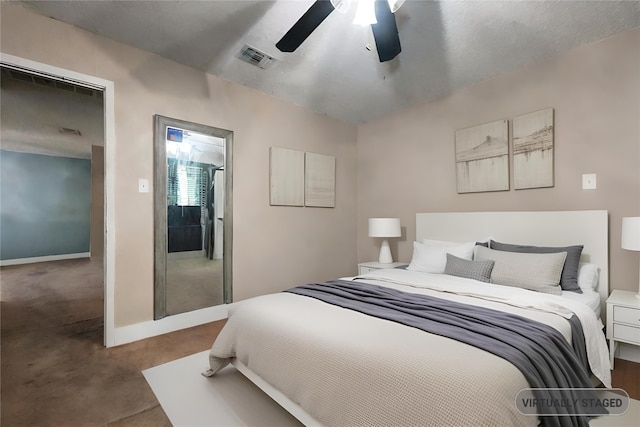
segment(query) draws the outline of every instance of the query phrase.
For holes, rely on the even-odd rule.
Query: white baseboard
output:
[[[617,358],[638,363],[640,363],[640,347],[623,343],[619,343],[617,350]]]
[[[25,258],[4,260],[0,260],[0,266],[5,266],[27,264],[43,262],[55,261],[72,259],[89,258],[91,255],[89,251],[84,253],[65,254],[37,257]]]
[[[107,346],[116,346],[184,329],[224,319],[226,319],[228,314],[228,305],[225,304],[184,313],[168,316],[162,319],[151,321],[115,328],[113,333],[114,339],[112,344]]]

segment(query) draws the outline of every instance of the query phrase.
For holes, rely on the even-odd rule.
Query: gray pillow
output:
[[[491,240],[489,248],[501,251],[527,253],[549,253],[566,252],[567,254],[560,281],[561,290],[583,293],[577,281],[579,264],[581,255],[583,249],[583,245],[570,246],[564,247],[553,247],[531,246],[519,245],[502,243]]]
[[[494,265],[494,261],[490,260],[475,261],[463,259],[447,253],[447,259],[444,273],[450,275],[473,279],[484,282],[490,282],[491,274]]]
[[[566,252],[540,254],[536,253],[524,253],[499,251],[479,246],[475,246],[475,260],[491,260],[495,261],[491,276],[491,283],[502,285],[512,286],[545,293],[560,295],[562,291],[559,283],[566,256]]]

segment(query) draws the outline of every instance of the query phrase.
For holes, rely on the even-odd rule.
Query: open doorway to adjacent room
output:
[[[0,73],[0,113],[2,117],[0,156],[0,260],[2,280],[2,335],[28,333],[46,328],[79,334],[92,341],[105,342],[105,262],[105,116],[104,93],[101,88],[82,85],[58,76],[41,73],[2,62]]]

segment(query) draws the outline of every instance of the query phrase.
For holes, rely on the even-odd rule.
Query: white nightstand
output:
[[[377,262],[365,262],[358,264],[358,274],[363,274],[368,273],[375,270],[383,269],[387,269],[394,268],[402,266],[408,266],[408,263],[398,262],[389,263],[385,264]]]
[[[613,369],[616,346],[616,342],[622,342],[640,346],[640,299],[635,297],[635,293],[630,291],[614,290],[606,301],[607,307],[607,320],[606,335],[610,342],[610,354],[611,368]]]

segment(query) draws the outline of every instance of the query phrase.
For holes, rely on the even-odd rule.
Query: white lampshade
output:
[[[369,237],[381,237],[385,238],[392,237],[400,237],[401,235],[400,218],[369,218]]]
[[[334,9],[343,14],[347,12],[349,8],[351,1],[352,0],[330,0],[331,3],[334,8]]]
[[[640,217],[624,217],[622,221],[622,232],[621,245],[623,249],[631,250],[636,251],[640,251]]]
[[[387,238],[394,237],[401,237],[401,231],[400,222],[399,218],[369,218],[369,237],[379,237],[383,238],[381,245],[378,263],[388,264],[393,262],[389,244]]]

